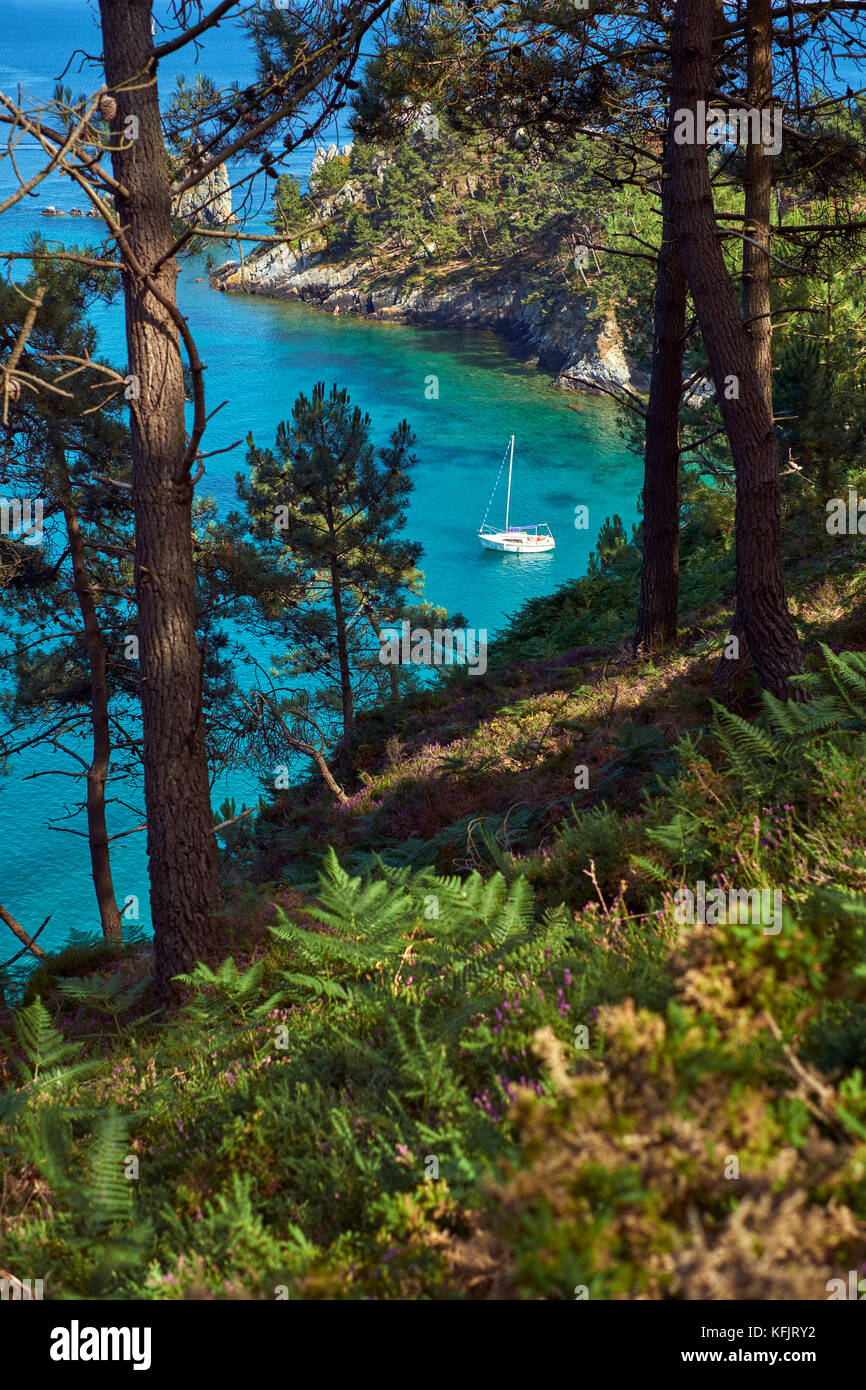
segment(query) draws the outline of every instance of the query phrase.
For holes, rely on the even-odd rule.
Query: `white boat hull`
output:
[[[554,537],[547,535],[535,535],[519,532],[480,532],[479,537],[482,547],[503,553],[536,554],[552,550],[556,547]]]

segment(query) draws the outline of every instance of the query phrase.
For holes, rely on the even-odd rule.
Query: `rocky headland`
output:
[[[357,314],[375,320],[404,322],[441,328],[487,330],[506,336],[520,356],[554,376],[558,388],[598,393],[619,385],[641,393],[648,384],[647,368],[629,357],[613,312],[594,318],[588,302],[565,293],[542,307],[533,296],[534,285],[519,275],[461,278],[457,276],[433,277],[430,285],[392,283],[360,261],[330,262],[325,251],[314,251],[283,243],[262,243],[244,261],[228,260],[210,276],[212,285],[221,291],[296,300],[328,312]]]
[[[593,293],[576,291],[558,267],[512,255],[491,266],[441,256],[434,227],[425,243],[426,264],[408,263],[387,246],[374,254],[356,255],[333,239],[333,230],[356,218],[378,217],[389,192],[387,173],[395,165],[392,151],[374,155],[359,173],[353,166],[351,146],[316,150],[309,177],[313,189],[323,170],[345,164],[345,176],[340,184],[312,196],[315,228],[281,242],[264,241],[241,259],[228,260],[211,273],[211,284],[219,291],[301,301],[322,311],[450,329],[490,330],[503,336],[521,358],[553,376],[558,388],[598,394],[620,386],[641,394],[648,386],[648,363],[629,352],[614,310],[599,311]],[[409,142],[417,155],[427,157],[439,140],[437,123],[425,107],[412,115]],[[480,180],[470,173],[452,179],[447,190],[461,208],[480,193]],[[435,192],[427,198],[427,208],[439,212],[443,201]],[[328,240],[317,230],[324,225],[332,230]]]

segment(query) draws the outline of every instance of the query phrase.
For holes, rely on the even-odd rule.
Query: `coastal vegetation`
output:
[[[84,813],[101,929],[47,955],[13,918],[22,949],[0,974],[0,1248],[4,1270],[42,1270],[53,1299],[819,1300],[866,1261],[866,591],[860,551],[866,454],[863,293],[864,110],[819,59],[864,56],[858,5],[778,17],[766,1],[675,0],[637,15],[607,4],[259,5],[250,14],[258,80],[227,92],[202,79],[160,108],[150,0],[130,0],[131,28],[100,0],[105,80],[91,98],[60,89],[42,123],[49,161],[86,190],[107,224],[103,247],[30,243],[24,276],[0,292],[4,467],[20,497],[45,497],[48,536],[1,534],[5,758],[38,740],[69,756],[69,733],[86,736]],[[461,627],[422,587],[422,545],[404,533],[415,460],[412,421],[377,421],[388,441],[378,450],[363,406],[316,370],[271,441],[249,435],[234,511],[199,495],[207,420],[203,364],[175,293],[176,258],[202,237],[241,247],[244,232],[177,220],[177,202],[237,155],[255,155],[272,191],[269,237],[245,257],[244,276],[275,254],[353,308],[498,287],[548,331],[568,305],[594,333],[616,333],[630,370],[571,382],[615,396],[621,433],[646,464],[639,524],[599,518],[587,573],[524,605],[497,633],[479,666],[383,662],[393,629]],[[128,930],[112,887],[106,784],[133,770],[145,786],[154,937]],[[351,98],[354,143],[316,160],[307,189],[279,166]],[[678,137],[709,99],[769,115],[750,142]],[[114,298],[126,317],[129,363],[100,361],[89,311]],[[242,763],[261,773],[259,806],[210,805],[215,771]],[[278,656],[252,674],[226,633],[229,622],[267,636]],[[177,0],[177,42],[189,44],[233,6],[199,6],[200,31]],[[10,100],[0,122],[32,132],[35,114]],[[393,27],[360,59],[386,12]]]
[[[237,890],[223,922],[230,948],[223,963],[191,972],[187,1001],[171,1020],[154,1018],[149,943],[131,940],[124,949],[76,942],[29,977],[5,1045],[4,1258],[14,1268],[50,1268],[54,1296],[164,1298],[514,1298],[631,1297],[823,1299],[827,1279],[866,1258],[862,1206],[866,1097],[863,1087],[863,762],[866,710],[863,595],[859,568],[834,556],[794,583],[797,616],[813,653],[805,702],[763,703],[754,720],[710,706],[710,680],[726,614],[699,608],[675,649],[636,671],[611,615],[605,650],[589,657],[576,645],[591,610],[617,611],[628,558],[518,617],[486,677],[459,677],[358,718],[349,754],[359,782],[345,803],[322,793],[320,781],[274,794],[251,834],[241,822],[220,832]],[[670,885],[701,880],[709,886],[784,884],[784,925],[777,935],[740,924],[679,925]],[[590,769],[589,791],[573,790],[579,765]]]

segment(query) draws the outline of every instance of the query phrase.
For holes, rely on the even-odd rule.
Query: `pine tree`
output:
[[[351,732],[358,695],[368,696],[381,688],[386,669],[378,660],[379,632],[403,616],[406,594],[419,592],[422,579],[416,567],[422,546],[400,538],[409,494],[414,438],[405,420],[394,430],[387,445],[376,451],[370,439],[371,420],[335,385],[326,397],[324,384],[319,383],[309,399],[302,394],[294,404],[291,421],[279,425],[274,450],[258,448],[250,438],[248,479],[238,476],[239,494],[248,506],[254,536],[293,577],[297,595],[283,617],[283,631],[290,644],[283,667],[294,678],[302,677],[315,691],[312,703],[319,712],[339,708],[343,734]]]
[[[3,539],[9,572],[0,593],[6,651],[2,663],[11,680],[4,693],[5,728],[0,751],[6,758],[42,743],[69,760],[56,774],[86,780],[86,794],[79,808],[86,813],[86,836],[103,936],[120,938],[122,924],[113,886],[106,812],[108,780],[123,777],[138,760],[136,724],[137,665],[123,659],[128,638],[137,640],[131,569],[133,538],[129,492],[100,482],[100,472],[128,471],[129,445],[117,388],[102,410],[85,414],[94,401],[92,374],[70,376],[50,361],[60,353],[90,360],[95,354],[96,334],[84,317],[95,300],[112,293],[112,280],[74,265],[39,262],[41,272],[23,287],[28,297],[45,296],[19,366],[43,384],[21,395],[2,428],[8,489],[27,499],[38,498],[43,514],[42,535]],[[10,287],[0,288],[0,341],[15,341],[28,302]]]
[[[284,232],[288,235],[295,234],[302,230],[309,211],[307,203],[300,190],[299,181],[292,175],[285,173],[279,176],[275,189],[273,210],[268,223],[278,232]]]
[[[108,822],[109,786],[141,774],[141,722],[137,614],[132,575],[134,536],[130,490],[130,439],[125,422],[124,377],[97,356],[97,333],[86,317],[93,304],[117,288],[113,278],[70,261],[54,264],[48,259],[22,288],[31,300],[41,291],[44,297],[18,368],[40,385],[21,393],[0,428],[6,471],[5,490],[20,498],[39,499],[43,514],[43,537],[0,537],[0,633],[6,641],[0,669],[7,675],[2,701],[7,723],[0,738],[0,757],[15,757],[38,745],[53,749],[56,775],[82,779],[87,789],[79,804],[64,796],[61,829],[86,837],[103,936],[120,936],[121,922],[113,885]],[[267,591],[276,602],[273,575],[263,579],[253,558],[228,524],[216,525],[211,504],[201,499],[195,504],[196,632],[202,646],[203,709],[209,724],[208,756],[211,767],[222,764],[232,737],[232,674],[225,633],[217,626],[232,600],[261,599]],[[4,356],[18,335],[27,303],[14,288],[0,286],[0,351]],[[68,358],[92,363],[92,369],[69,373]],[[86,819],[86,830],[72,828],[80,812]],[[87,247],[67,252],[85,256]]]

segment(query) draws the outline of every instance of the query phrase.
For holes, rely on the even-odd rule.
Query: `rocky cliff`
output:
[[[199,184],[189,189],[175,201],[174,215],[189,221],[196,221],[205,226],[225,226],[238,221],[233,212],[229,175],[225,164],[221,164],[209,174],[205,176]]]
[[[262,244],[243,262],[228,260],[211,277],[212,286],[220,290],[299,300],[324,310],[437,327],[493,330],[507,337],[522,357],[554,375],[559,388],[596,393],[621,384],[639,392],[647,389],[648,375],[642,366],[628,358],[614,315],[592,316],[589,301],[567,294],[542,306],[520,276],[460,279],[425,287],[381,283],[367,262],[329,262],[324,252],[312,250],[309,242],[301,242],[299,250],[285,244]]]

